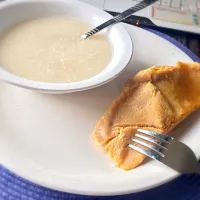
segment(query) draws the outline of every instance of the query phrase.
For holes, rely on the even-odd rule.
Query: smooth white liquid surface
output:
[[[7,70],[16,75],[29,79],[44,82],[74,82],[88,79],[100,73],[108,64],[111,58],[111,46],[105,35],[98,34],[85,40],[81,39],[81,35],[92,29],[91,25],[72,19],[64,17],[49,17],[47,18],[42,18],[23,22],[10,28],[0,35],[0,65],[4,67]]]

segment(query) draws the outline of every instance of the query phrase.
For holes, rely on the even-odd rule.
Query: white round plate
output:
[[[9,85],[5,83],[1,83],[0,94],[1,125],[0,126],[0,163],[17,174],[25,178],[41,185],[62,191],[73,193],[92,195],[112,195],[130,193],[136,192],[160,185],[178,176],[177,173],[162,164],[155,161],[148,161],[136,169],[126,172],[115,167],[113,162],[103,153],[103,149],[96,146],[90,137],[92,131],[97,121],[112,101],[121,91],[126,80],[134,73],[142,69],[156,65],[162,65],[164,64],[173,65],[179,60],[186,62],[192,61],[186,54],[172,44],[152,33],[129,25],[124,25],[130,33],[134,44],[134,53],[131,61],[123,74],[113,81],[101,87],[87,91],[63,95],[54,95],[42,94]],[[178,126],[176,130],[181,133],[181,140],[191,147],[195,153],[197,157],[200,157],[199,133],[200,127],[200,111],[194,113]]]

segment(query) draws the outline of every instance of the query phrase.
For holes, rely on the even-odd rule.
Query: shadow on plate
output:
[[[170,136],[174,137],[178,140],[182,139],[180,138],[187,134],[194,125],[198,123],[198,119],[200,119],[200,109],[198,109],[187,117],[179,124],[178,125],[174,130],[169,133]]]

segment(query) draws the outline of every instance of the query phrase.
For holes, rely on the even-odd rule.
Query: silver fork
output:
[[[97,33],[103,29],[111,25],[113,25],[120,22],[134,13],[154,3],[159,0],[144,0],[140,2],[134,6],[117,15],[111,19],[102,24],[91,30],[83,35],[82,36],[83,39],[85,39]]]
[[[172,137],[165,135],[146,130],[140,129],[138,129],[136,133],[134,138],[131,140],[135,143],[127,145],[131,148],[143,154],[168,166],[180,173],[196,173],[200,174],[200,164],[198,164],[197,158],[193,152],[188,146],[183,143],[179,141],[177,141]]]

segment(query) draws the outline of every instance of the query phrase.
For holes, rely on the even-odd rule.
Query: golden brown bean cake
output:
[[[200,63],[186,63],[178,62],[176,66],[164,66],[154,67],[141,71],[129,79],[120,95],[116,98],[98,122],[92,134],[92,136],[97,145],[106,145],[105,150],[109,155],[113,161],[117,162],[117,166],[125,170],[129,170],[134,168],[141,164],[145,158],[144,155],[136,151],[129,149],[128,145],[133,137],[137,128],[142,128],[165,134],[171,130],[192,112],[200,106]]]

